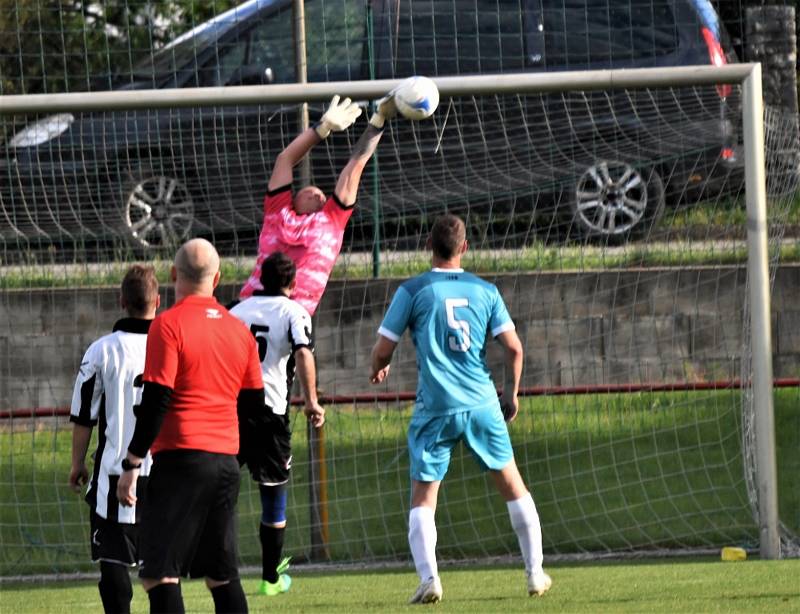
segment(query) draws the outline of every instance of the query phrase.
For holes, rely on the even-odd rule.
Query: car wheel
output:
[[[130,171],[122,186],[123,218],[123,231],[128,241],[137,249],[148,251],[154,251],[179,245],[191,236],[195,217],[195,199],[185,183],[173,174],[155,170],[148,166],[141,166]]]
[[[658,173],[653,168],[639,169],[625,162],[615,161],[598,161],[586,169],[576,180],[570,202],[571,227],[580,237],[615,242],[646,235],[663,214],[665,199],[664,185]]]

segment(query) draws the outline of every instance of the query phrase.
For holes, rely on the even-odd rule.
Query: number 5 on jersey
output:
[[[454,331],[448,334],[448,346],[451,351],[464,352],[468,351],[471,345],[470,336],[470,329],[469,322],[465,320],[460,320],[456,318],[455,309],[469,306],[469,302],[467,298],[446,298],[445,303],[448,327]]]
[[[267,352],[268,340],[266,335],[269,331],[269,326],[256,324],[250,324],[250,330],[256,340],[258,347],[258,353],[260,362],[264,362]]]

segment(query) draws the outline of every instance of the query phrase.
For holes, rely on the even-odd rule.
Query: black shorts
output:
[[[240,472],[235,456],[194,450],[171,450],[158,453],[155,457],[148,485],[148,501],[143,511],[139,546],[141,578],[156,579],[167,577],[208,577],[215,580],[224,581],[238,579],[237,554],[237,521],[235,508],[239,492]]]
[[[92,561],[97,562],[101,561],[115,563],[128,566],[134,566],[138,563],[137,552],[137,545],[138,525],[120,523],[102,518],[92,509],[90,516],[91,535],[90,536]]]
[[[250,433],[242,433],[242,461],[247,464],[253,479],[260,484],[273,486],[284,484],[289,480],[292,459],[291,450],[291,432],[288,413],[281,415],[277,415],[268,410],[261,420],[256,424],[251,424],[249,428],[254,430]]]

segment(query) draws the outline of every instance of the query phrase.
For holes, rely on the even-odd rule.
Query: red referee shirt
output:
[[[152,453],[173,449],[190,449],[234,455],[239,449],[237,398],[242,388],[259,389],[263,387],[255,339],[244,325],[217,302],[215,298],[192,295],[183,299],[156,317],[151,326],[148,336],[143,380],[172,388],[173,394],[160,431],[151,448]]]

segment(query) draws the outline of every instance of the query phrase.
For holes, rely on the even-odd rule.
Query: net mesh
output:
[[[286,550],[298,560],[368,563],[407,561],[408,467],[405,437],[416,380],[415,352],[407,338],[398,347],[389,381],[377,390],[367,383],[368,357],[383,313],[400,281],[429,267],[424,241],[435,215],[448,210],[466,218],[470,247],[464,266],[499,285],[525,346],[522,411],[510,430],[517,460],[540,511],[546,555],[593,556],[703,550],[733,544],[756,546],[758,537],[753,431],[749,379],[746,255],[739,88],[675,88],[444,98],[430,122],[392,121],[365,176],[337,265],[315,319],[319,387],[329,409],[324,439],[326,477],[313,465],[302,415],[292,416],[294,453]],[[116,288],[129,263],[154,261],[166,288],[169,260],[177,243],[190,236],[207,236],[223,254],[222,302],[234,297],[253,265],[263,197],[274,158],[298,132],[297,107],[264,105],[113,112],[74,111],[51,116],[0,115],[0,258],[2,266],[0,384],[0,576],[90,571],[88,506],[67,488],[72,427],[63,416],[81,354],[121,315]],[[124,3],[126,28],[108,27],[110,8],[103,2],[105,55],[90,54],[90,24],[70,20],[41,3],[19,1],[10,15],[0,15],[0,42],[23,50],[2,55],[2,94],[94,89],[100,76],[104,87],[180,78],[176,67],[186,58],[198,60],[184,86],[260,82],[265,62],[241,60],[239,42],[207,48],[187,38],[153,57],[148,52],[184,29],[165,21],[157,3]],[[360,2],[307,2],[310,80],[400,76],[403,70],[459,73],[520,68],[504,60],[533,45],[505,2],[479,12],[462,3],[390,3],[365,14]],[[768,108],[766,120],[775,377],[796,387],[778,388],[775,399],[780,506],[786,552],[796,552],[798,489],[796,471],[800,361],[798,282],[797,119]],[[458,450],[442,490],[437,518],[440,558],[458,560],[515,555],[517,548],[504,505],[470,456]],[[311,153],[311,179],[328,193],[366,121],[325,141]],[[276,82],[294,81],[290,10],[278,7],[273,39],[262,41]],[[258,564],[258,491],[244,478],[240,500],[241,553],[244,564]],[[612,45],[574,47],[567,36],[545,40],[579,68],[582,50],[604,48],[612,62],[624,61]],[[229,6],[182,3],[184,25],[195,26]],[[548,32],[567,33],[570,4],[547,16]],[[639,16],[673,4],[626,2],[628,15]],[[658,48],[652,38],[627,45],[652,60]],[[500,348],[488,348],[496,382],[502,380]],[[47,32],[59,32],[65,46],[50,50]],[[467,14],[444,29],[440,16]],[[321,483],[327,488],[325,514],[318,505]],[[398,24],[397,36],[381,36],[388,24]],[[245,24],[247,13],[239,11],[232,24]],[[312,120],[323,110],[311,104]]]

